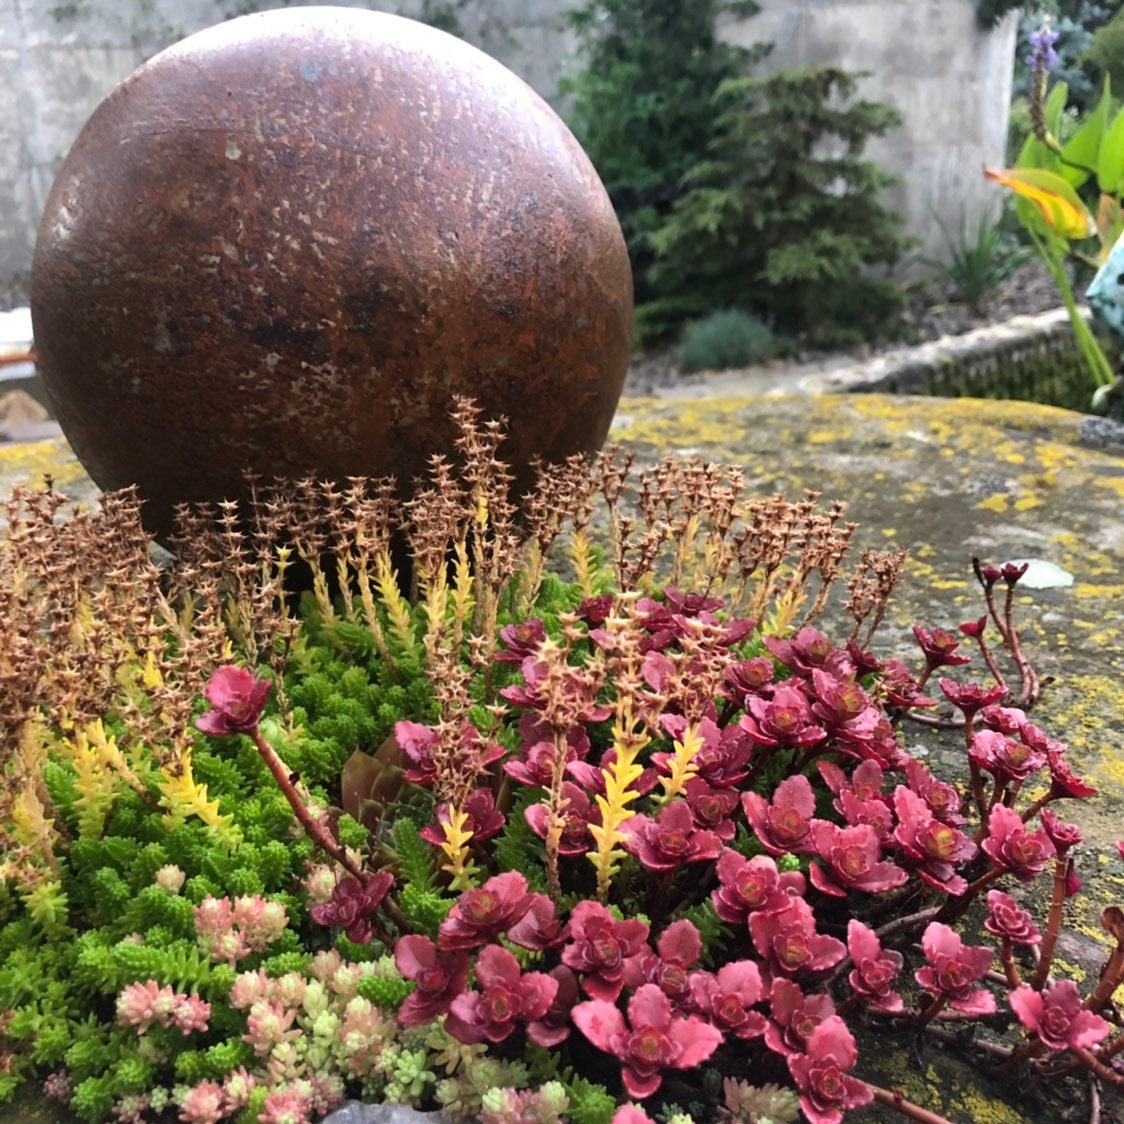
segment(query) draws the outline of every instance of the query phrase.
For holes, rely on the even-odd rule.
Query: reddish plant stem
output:
[[[1006,980],[1012,990],[1021,986],[1021,978],[1018,967],[1014,959],[1012,942],[1007,938],[1003,938],[1001,946],[1000,954]]]
[[[1085,1001],[1084,1008],[1097,1013],[1110,999],[1124,978],[1124,944],[1118,943],[1103,970],[1099,982],[1094,990]]]
[[[1053,952],[1059,935],[1066,896],[1066,879],[1068,860],[1064,855],[1059,855],[1055,861],[1054,877],[1052,895],[1045,933],[1039,951],[1038,962],[1030,986],[1036,990],[1041,990],[1048,978],[1052,962]]]
[[[997,685],[1002,686],[1010,696],[1010,690],[1006,681],[990,648],[986,643],[982,634],[975,638],[983,660],[989,672],[995,680]]]
[[[1092,1052],[1087,1049],[1078,1047],[1071,1047],[1073,1054],[1099,1079],[1118,1088],[1124,1088],[1124,1075],[1120,1074],[1104,1065]]]
[[[297,819],[301,826],[317,846],[354,876],[361,879],[363,874],[362,869],[347,853],[344,847],[333,838],[325,825],[313,816],[297,791],[290,777],[290,771],[261,733],[256,725],[249,733],[257,749],[292,808]]]
[[[898,1091],[887,1090],[868,1082],[864,1082],[871,1091],[875,1100],[909,1118],[927,1124],[954,1124],[948,1118],[932,1112],[910,1102]]]
[[[988,1054],[1005,1062],[1009,1061],[1012,1056],[1012,1049],[979,1039],[974,1039],[970,1042],[972,1048]],[[925,1028],[927,1035],[947,1044],[956,1045],[964,1045],[963,1031],[957,1032],[930,1025]]]
[[[1037,675],[1022,649],[1018,631],[1014,624],[1014,604],[1015,584],[1010,584],[1007,590],[1004,608],[1004,617],[1006,629],[1005,642],[1020,673],[1020,690],[1015,706],[1022,708],[1032,706],[1041,695],[1041,685]]]
[[[917,1016],[917,1025],[920,1027],[926,1027],[941,1011],[947,1003],[947,999],[945,996],[937,995],[931,1001]]]

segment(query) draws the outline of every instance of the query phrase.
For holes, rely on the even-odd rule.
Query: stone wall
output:
[[[977,31],[972,0],[762,0],[762,13],[724,28],[729,37],[747,42],[774,40],[771,66],[797,66],[830,61],[874,73],[862,86],[865,95],[896,103],[906,116],[906,126],[879,144],[874,157],[906,178],[892,199],[926,253],[939,253],[942,243],[934,212],[955,224],[962,204],[974,213],[990,197],[978,169],[1003,157],[1013,49],[1014,19],[989,35]],[[30,264],[37,222],[58,165],[90,113],[114,85],[144,59],[180,37],[270,1],[240,0],[0,0],[0,281],[25,272]],[[555,100],[559,78],[574,65],[576,43],[564,16],[576,0],[430,0],[429,8],[453,10],[468,39],[513,69],[548,99]],[[425,0],[332,0],[336,3],[418,15]]]

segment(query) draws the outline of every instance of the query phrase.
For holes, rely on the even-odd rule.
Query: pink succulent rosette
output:
[[[268,678],[257,679],[249,670],[233,666],[226,666],[216,669],[205,687],[205,696],[212,709],[197,718],[195,724],[200,731],[216,736],[225,736],[250,732],[256,728],[261,718],[272,684]]]
[[[628,1023],[614,1004],[599,999],[577,1004],[572,1013],[574,1023],[590,1042],[599,1049],[616,1057],[621,1064],[623,1083],[630,1096],[642,1099],[654,1094],[662,1083],[665,1069],[692,1069],[710,1057],[722,1042],[722,1032],[696,1016],[673,1017],[669,1000],[657,986],[645,983],[631,998],[628,1005]]]
[[[799,1089],[801,1107],[810,1124],[839,1124],[844,1113],[871,1103],[874,1095],[868,1085],[845,1072],[855,1065],[858,1054],[854,1038],[841,1017],[833,1015],[816,1027],[807,1040],[805,1053],[788,1057],[789,1069]]]
[[[1087,1049],[1099,1043],[1110,1033],[1111,1027],[1105,1019],[1091,1011],[1085,1009],[1077,984],[1070,980],[1062,980],[1041,991],[1025,986],[1014,989],[1009,996],[1010,1005],[1024,1027],[1033,1034],[1050,1050]]]

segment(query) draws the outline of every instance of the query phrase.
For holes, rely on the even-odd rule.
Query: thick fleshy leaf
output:
[[[664,1031],[671,1022],[671,1012],[669,1000],[660,987],[654,984],[645,984],[638,989],[629,1002],[628,1007],[629,1019],[634,1029],[642,1027],[653,1027]]]
[[[591,1043],[604,1052],[612,1052],[610,1041],[625,1034],[626,1030],[623,1015],[613,1003],[596,1000],[576,1004],[571,1013],[572,1021]]]
[[[703,949],[702,941],[696,926],[687,919],[671,923],[661,935],[658,942],[659,953],[663,960],[677,963],[689,967],[695,965],[701,956]]]
[[[1050,230],[1062,237],[1079,239],[1089,237],[1096,233],[1096,223],[1070,184],[1055,172],[1037,168],[1019,168],[999,170],[984,168],[985,177],[1006,187],[1033,204]]]
[[[685,1019],[675,1019],[668,1030],[668,1037],[680,1047],[681,1051],[675,1063],[676,1068],[685,1069],[693,1068],[709,1058],[723,1041],[723,1033],[717,1028],[696,1017],[692,1016]]]

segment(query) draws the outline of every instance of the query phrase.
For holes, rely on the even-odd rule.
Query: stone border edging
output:
[[[802,376],[796,388],[810,394],[856,393],[931,394],[935,383],[954,371],[967,379],[984,378],[994,373],[1000,365],[1020,364],[1044,354],[1056,359],[1077,351],[1066,309],[1057,308],[1038,315],[1015,317],[1001,324],[985,326],[957,336],[947,336],[915,347],[898,349],[869,360],[827,372]]]

